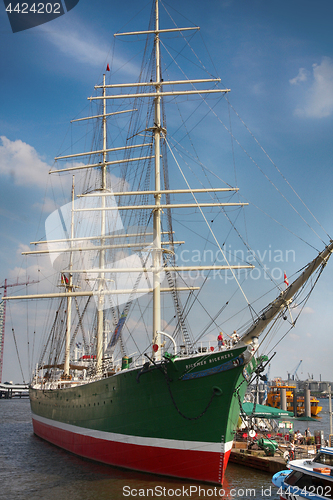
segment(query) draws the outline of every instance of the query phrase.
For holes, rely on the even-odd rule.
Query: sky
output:
[[[333,34],[331,26],[333,7],[330,0],[305,1],[213,0],[205,4],[196,0],[169,1],[161,6],[161,23],[171,27],[167,11],[178,26],[200,26],[200,31],[190,40],[196,52],[194,59],[198,66],[205,65],[207,72],[221,78],[222,85],[231,90],[224,123],[228,125],[228,109],[232,115],[233,155],[229,152],[226,161],[230,170],[220,175],[228,182],[235,184],[235,168],[242,199],[250,202],[246,231],[251,248],[259,251],[264,262],[278,274],[283,269],[289,277],[313,258],[328,243],[333,230],[331,211],[332,176],[333,74]],[[128,0],[124,2],[80,0],[77,6],[63,16],[44,25],[12,34],[4,5],[0,5],[0,33],[2,49],[0,55],[0,237],[0,283],[26,282],[28,274],[21,271],[27,261],[20,252],[28,248],[29,242],[44,236],[44,219],[58,205],[66,202],[68,179],[51,188],[48,172],[68,137],[70,120],[85,113],[94,85],[99,84],[108,62],[117,70],[116,80],[128,82],[136,81],[140,54],[132,41],[114,41],[114,32],[144,29],[148,26],[151,3]],[[332,297],[333,260],[327,266],[295,327],[277,348],[277,354],[272,361],[271,376],[285,376],[303,360],[298,376],[305,379],[310,373],[316,379],[333,380],[331,364],[332,334]],[[32,321],[24,306],[15,305],[10,312],[7,308],[3,380],[21,381],[12,332],[14,326],[23,368],[27,378],[27,334],[24,325]],[[194,133],[198,141],[198,152],[207,158],[210,168],[224,164],[216,144],[224,151],[227,143],[220,136],[221,122]],[[184,59],[183,63],[189,77],[198,78],[190,64]],[[220,307],[220,297],[216,293],[207,299]],[[172,51],[173,39],[166,37],[164,49]],[[249,286],[259,287],[256,296],[261,295],[261,286],[253,279]],[[29,264],[29,280],[35,280],[33,265]],[[283,199],[265,175],[283,192]],[[280,263],[276,263],[277,250],[281,252]],[[272,217],[263,219],[263,209]],[[221,285],[218,294],[226,292]],[[281,232],[281,224],[289,229]]]

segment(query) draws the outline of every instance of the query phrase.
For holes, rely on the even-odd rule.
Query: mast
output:
[[[71,322],[72,302],[73,280],[72,267],[73,269],[73,252],[70,252],[69,273],[68,284],[65,283],[66,287],[66,291],[69,292],[67,299],[67,310],[66,325],[65,348],[64,370],[63,379],[70,379],[70,352],[71,330]],[[71,240],[70,247],[73,248],[74,228],[74,200],[75,196],[74,191],[74,177],[73,175],[72,186],[71,228]]]
[[[104,294],[103,296],[105,275],[104,271],[105,265],[105,240],[104,238],[106,230],[105,210],[106,202],[105,196],[101,196],[101,234],[100,243],[101,247],[99,257],[99,266],[101,271],[99,275],[98,292],[99,292],[97,318],[97,336],[96,359],[96,374],[100,376],[102,368],[103,352],[104,328]],[[101,192],[105,192],[106,188],[106,163],[107,159],[106,142],[107,133],[106,126],[106,101],[105,74],[103,74],[103,116],[102,120],[103,138],[103,147],[102,151],[103,159],[101,170]]]
[[[155,360],[161,360],[161,337],[159,332],[161,331],[161,304],[160,281],[160,272],[159,270],[161,258],[161,212],[160,203],[161,199],[160,188],[160,143],[161,121],[161,101],[160,90],[161,86],[160,77],[160,52],[159,27],[159,21],[158,0],[155,0],[155,47],[156,77],[155,86],[156,92],[154,112],[154,124],[155,122],[154,135],[155,163],[155,191],[159,193],[154,194],[155,202],[155,208],[153,214],[153,237],[154,241],[153,258],[153,265],[155,269],[153,276],[153,344],[158,346],[155,356]]]

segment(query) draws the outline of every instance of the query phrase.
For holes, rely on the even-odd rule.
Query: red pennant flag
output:
[[[108,63],[107,66],[106,71],[110,71],[110,68]]]
[[[288,281],[286,273],[284,273],[284,284],[285,282],[286,286],[289,286],[289,281]]]
[[[61,283],[63,284],[67,284],[65,285],[69,284],[69,280],[67,276],[65,274],[61,273]]]

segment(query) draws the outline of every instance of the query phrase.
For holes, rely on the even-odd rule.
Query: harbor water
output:
[[[268,498],[277,499],[276,489],[271,485],[271,475],[229,463],[223,488],[198,483],[155,476],[123,470],[85,460],[68,453],[40,439],[33,434],[29,402],[28,399],[17,399],[7,400],[1,399],[0,404],[0,499],[12,500],[114,500],[140,498],[156,499],[161,498],[175,499],[180,498],[202,499],[209,498],[227,499],[234,498],[251,498],[255,500],[263,500]],[[328,400],[320,400],[323,407],[320,419],[311,422],[296,421],[294,427],[303,431],[309,426],[312,433],[316,430],[323,430],[327,439],[329,432]]]

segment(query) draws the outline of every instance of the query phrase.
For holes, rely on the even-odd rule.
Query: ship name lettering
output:
[[[226,354],[218,356],[217,357],[213,359],[209,359],[209,363],[213,363],[219,361],[221,361],[227,359],[231,357],[232,359],[233,355],[230,353],[226,353]],[[203,361],[187,365],[186,364],[186,369],[193,368],[207,364],[207,362],[208,361],[204,360]]]
[[[188,365],[186,365],[186,369],[193,368],[197,367],[198,366],[206,365],[206,360],[192,364]]]
[[[213,363],[217,361],[219,361],[232,357],[232,354],[228,353],[227,354],[218,356],[217,357],[213,359],[209,359],[209,363]]]

